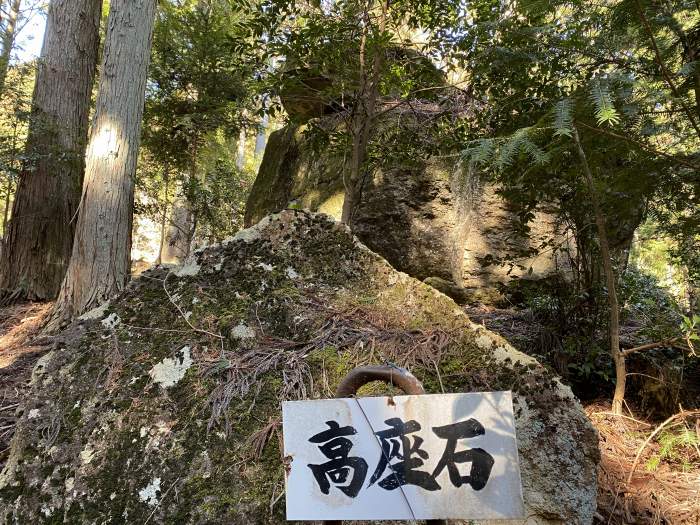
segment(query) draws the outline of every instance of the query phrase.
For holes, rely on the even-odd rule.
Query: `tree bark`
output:
[[[169,264],[178,264],[185,260],[189,254],[194,228],[194,216],[190,204],[185,197],[180,197],[174,203],[162,255],[162,263]]]
[[[9,218],[9,210],[11,203],[12,188],[13,184],[12,179],[8,177],[4,206],[3,217],[3,236],[5,236],[7,231],[7,227]]]
[[[591,171],[576,128],[573,127],[573,136],[582,165],[593,208],[597,230],[606,283],[609,308],[609,322],[610,352],[615,366],[616,382],[612,406],[612,413],[621,414],[625,395],[626,371],[625,355],[620,351],[619,330],[619,309],[616,288],[616,279],[612,264],[612,258],[608,240],[605,217],[600,204]]]
[[[70,258],[74,231],[73,221],[79,201],[84,170],[84,160],[89,108],[98,52],[102,0],[53,0],[50,5],[42,51],[33,95],[32,114],[25,151],[26,160],[21,172],[0,262],[0,288],[6,296],[40,300],[53,299],[57,295]]]
[[[12,51],[14,47],[16,35],[16,27],[19,16],[21,4],[21,0],[12,0],[4,33],[2,37],[2,50],[0,53],[0,96],[2,96],[9,66]],[[0,8],[3,6],[0,3]]]
[[[367,34],[369,30],[370,21],[369,12],[371,8],[371,2],[365,15],[366,22],[363,27],[363,32],[360,45],[360,86],[352,126],[353,145],[349,177],[345,185],[345,196],[342,209],[341,222],[350,225],[354,210],[361,200],[363,177],[367,156],[367,150],[371,128],[375,115],[376,104],[379,94],[379,83],[384,61],[384,49],[374,50],[371,73],[367,74],[365,62]],[[382,1],[378,29],[380,36],[385,31],[389,3]]]
[[[69,267],[62,285],[49,328],[53,328],[110,299],[124,288],[130,276],[130,257],[133,214],[134,182],[155,13],[156,0],[113,0],[110,8],[95,115],[86,157],[86,175],[76,229],[76,235]]]
[[[13,183],[12,170],[16,169],[17,161],[17,143],[18,127],[19,123],[16,119],[13,124],[13,128],[11,146],[10,170],[7,174],[7,185],[4,204],[2,230],[2,238],[4,239],[7,234],[7,230],[10,213],[11,199],[13,192]],[[0,252],[2,248],[2,244],[0,241]]]
[[[159,250],[156,262],[157,266],[163,263],[163,254],[166,232],[167,219],[169,203],[169,182],[170,184],[169,166],[166,164],[163,169],[164,197],[164,203],[163,210],[161,215],[160,236]]]

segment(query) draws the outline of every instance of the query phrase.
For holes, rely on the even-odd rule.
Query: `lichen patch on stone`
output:
[[[88,444],[80,453],[81,462],[84,464],[88,464],[91,462],[95,455],[95,451]]]
[[[81,320],[89,320],[98,319],[102,317],[106,312],[110,304],[109,301],[106,302],[91,310],[90,310],[78,318]]]
[[[121,319],[116,313],[112,313],[102,320],[101,323],[103,327],[109,330],[113,330],[121,323]]]
[[[537,364],[537,362],[534,358],[516,350],[512,346],[500,345],[494,348],[493,353],[494,356],[501,361],[508,359],[514,362],[518,362],[526,365],[531,364]]]
[[[274,216],[266,216],[259,222],[255,225],[248,228],[240,231],[233,237],[224,241],[222,244],[236,241],[240,240],[245,242],[250,243],[260,238],[261,232],[269,223]]]
[[[485,350],[489,350],[492,348],[493,344],[493,339],[487,335],[485,334],[480,334],[476,339],[476,344],[481,348]]]
[[[166,358],[154,365],[149,374],[153,381],[165,388],[171,387],[181,380],[193,363],[190,352],[190,346],[185,346],[177,352],[176,356],[172,358]]]
[[[139,491],[139,499],[150,506],[154,506],[158,504],[159,499],[158,499],[160,491],[161,478],[158,477],[153,479],[148,485]]]
[[[187,276],[193,276],[198,274],[200,270],[200,266],[196,263],[195,257],[190,257],[181,265],[175,268],[173,271],[174,274],[180,277]]]
[[[255,338],[256,334],[254,329],[241,322],[238,325],[231,329],[231,337],[235,339],[242,339],[242,340]]]

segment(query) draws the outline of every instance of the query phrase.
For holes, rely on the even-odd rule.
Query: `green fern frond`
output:
[[[614,106],[613,100],[609,89],[607,85],[599,79],[595,79],[591,84],[591,88],[590,97],[595,107],[595,115],[599,125],[607,123],[612,124],[617,124],[620,120],[619,115]]]
[[[520,129],[510,136],[505,138],[499,148],[495,157],[495,164],[498,169],[502,169],[512,165],[519,150],[523,129]]]
[[[573,110],[573,102],[568,97],[557,102],[553,110],[554,116],[554,127],[555,131],[554,136],[557,137],[561,136],[572,137],[573,129],[573,118],[572,114]]]
[[[495,143],[494,139],[483,138],[468,142],[466,147],[462,152],[463,158],[470,163],[476,165],[482,165],[491,163],[493,159],[495,148]]]
[[[518,130],[509,137],[504,140],[497,152],[495,162],[497,168],[502,169],[511,165],[519,154],[523,153],[529,157],[534,163],[542,165],[549,161],[549,155],[532,141],[531,135],[535,132],[532,127],[526,127]]]
[[[525,136],[522,141],[520,145],[520,151],[524,152],[534,163],[538,165],[542,165],[546,164],[549,160],[549,155],[532,141],[529,136]]]

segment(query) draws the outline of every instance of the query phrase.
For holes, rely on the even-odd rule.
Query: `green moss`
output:
[[[283,524],[283,499],[269,512],[270,503],[283,491],[284,476],[279,424],[266,435],[268,440],[259,455],[253,442],[280,417],[282,396],[295,396],[286,389],[292,367],[305,366],[313,379],[305,384],[308,398],[331,397],[340,382],[355,366],[379,363],[386,359],[408,366],[429,392],[511,389],[527,397],[528,404],[552,412],[552,381],[539,369],[498,362],[476,344],[476,335],[465,316],[456,314],[456,305],[422,284],[397,274],[380,259],[356,247],[350,235],[332,223],[300,213],[270,225],[269,238],[249,243],[232,243],[201,255],[201,274],[168,282],[170,292],[178,294],[182,308],[198,296],[191,321],[204,329],[225,334],[241,321],[256,329],[256,338],[245,343],[215,338],[190,328],[165,294],[159,281],[148,279],[137,280],[112,308],[124,321],[110,338],[98,321],[86,325],[79,338],[57,353],[46,371],[54,386],[34,392],[43,414],[62,423],[50,456],[45,449],[46,425],[24,420],[20,488],[6,487],[0,494],[0,518],[3,506],[21,496],[20,513],[25,522],[46,522],[38,512],[40,501],[60,497],[67,476],[88,493],[69,505],[66,520],[72,523],[121,523],[126,509],[129,522],[144,522],[154,508],[138,500],[138,492],[157,477],[161,479],[161,503],[150,521],[157,523]],[[273,368],[250,379],[253,388],[242,400],[232,395],[222,418],[211,422],[212,404],[238,376],[251,373],[246,357],[257,349],[260,356],[281,352],[281,361]],[[175,386],[165,389],[151,381],[148,373],[152,366],[185,345],[190,346],[195,363]],[[395,395],[399,391],[378,382],[364,386],[359,395]],[[96,453],[88,466],[81,463],[80,452],[89,444]],[[73,363],[71,377],[61,377],[59,369]],[[285,271],[289,265],[300,275],[291,280]],[[271,272],[257,266],[260,261],[274,266]],[[223,261],[219,271],[209,273],[210,267]],[[71,468],[57,468],[58,459]],[[230,368],[236,364],[242,367],[234,373]],[[173,330],[142,330],[133,327]]]

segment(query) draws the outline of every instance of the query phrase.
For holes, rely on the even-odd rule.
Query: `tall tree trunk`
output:
[[[246,130],[242,126],[239,132],[239,136],[237,146],[237,156],[236,165],[239,170],[243,169],[245,162],[246,135]]]
[[[0,53],[0,96],[2,96],[9,66],[12,51],[14,47],[16,35],[16,28],[21,6],[21,0],[12,0],[4,33],[2,36],[2,49]]]
[[[616,377],[616,383],[612,406],[612,411],[616,414],[621,414],[625,395],[626,373],[625,356],[620,352],[619,335],[619,309],[616,288],[616,279],[612,264],[612,256],[610,250],[607,233],[605,217],[600,204],[591,171],[577,131],[574,126],[573,135],[582,165],[593,208],[599,241],[601,255],[606,282],[609,307],[609,326],[610,352],[615,365]]]
[[[169,170],[169,166],[166,164],[163,169],[164,193],[164,201],[163,211],[161,215],[160,236],[159,250],[156,262],[157,266],[163,263],[163,253],[166,234],[166,230],[169,202],[169,185],[170,181]]]
[[[156,0],[112,0],[110,8],[95,115],[86,157],[86,174],[71,260],[54,311],[50,328],[54,328],[111,298],[124,288],[130,276],[130,256],[133,215],[134,181],[155,12]]]
[[[6,192],[5,197],[3,217],[3,237],[5,237],[7,233],[7,228],[9,216],[9,209],[11,205],[12,186],[13,186],[12,178],[8,177]]]
[[[366,62],[366,52],[367,38],[370,27],[370,13],[372,5],[371,0],[365,14],[365,22],[360,44],[360,88],[356,103],[355,113],[351,123],[353,143],[349,177],[345,182],[345,196],[342,210],[341,221],[346,224],[350,224],[354,210],[361,200],[362,187],[370,132],[375,116],[375,108],[379,93],[379,83],[384,61],[384,49],[374,49],[371,72],[367,73]],[[388,9],[388,3],[382,0],[381,10],[379,15],[378,28],[380,35],[385,32]]]
[[[37,300],[53,299],[57,295],[70,258],[74,231],[73,221],[80,198],[84,167],[85,144],[87,137],[88,115],[98,52],[102,0],[53,0],[50,5],[41,56],[33,95],[32,114],[25,151],[26,162],[21,172],[0,264],[0,290],[5,290],[5,294]]]
[[[183,184],[181,197],[177,199],[173,206],[171,219],[162,261],[166,263],[180,264],[189,256],[197,222],[197,217]],[[194,140],[191,149],[189,182],[194,184],[197,179],[197,165],[199,145],[198,140]],[[245,134],[241,131],[242,137],[241,141],[245,139]]]
[[[162,263],[169,264],[178,264],[185,260],[189,254],[194,228],[195,219],[191,206],[186,197],[179,197],[173,205],[171,216],[162,255]]]
[[[16,170],[17,158],[17,144],[18,126],[19,124],[16,120],[13,125],[13,130],[12,134],[11,147],[10,169],[7,178],[7,185],[5,197],[2,228],[3,240],[6,238],[9,218],[9,212],[11,204],[11,198],[13,190],[13,184],[12,171]],[[0,248],[2,247],[0,242]]]

